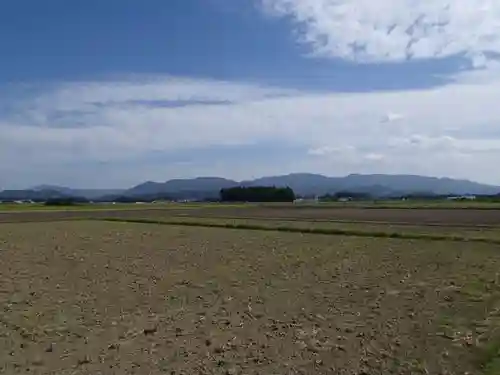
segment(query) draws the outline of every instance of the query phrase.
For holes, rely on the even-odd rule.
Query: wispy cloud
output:
[[[192,174],[221,174],[229,177],[244,178],[260,174],[305,171],[339,174],[355,172],[416,173],[474,178],[483,181],[500,182],[491,172],[500,161],[500,134],[497,130],[500,116],[497,110],[500,91],[500,73],[491,69],[486,80],[482,71],[462,75],[452,84],[435,89],[358,93],[315,93],[284,90],[243,83],[165,79],[159,77],[154,83],[150,81],[78,82],[39,88],[36,92],[17,99],[12,108],[0,116],[0,174],[13,176],[26,183],[41,183],[39,170],[52,171],[69,182],[84,179],[99,170],[99,183],[110,187],[121,181],[139,181],[143,178],[163,180],[170,177]],[[183,106],[157,105],[158,101],[183,100]],[[177,153],[183,153],[182,165],[167,160]],[[244,145],[249,152],[240,155],[230,150]],[[204,150],[218,148],[228,152],[208,155]],[[148,156],[155,154],[154,168],[148,160]],[[208,105],[200,101],[217,101],[218,105]],[[250,157],[253,149],[259,158]]]
[[[47,112],[93,111],[98,107],[129,104],[134,105],[154,106],[160,103],[181,103],[185,105],[207,104],[221,102],[238,102],[287,95],[294,91],[242,83],[236,84],[229,82],[210,80],[201,80],[172,77],[159,77],[139,78],[128,79],[86,82],[75,82],[57,83],[44,87],[25,87],[24,107],[25,113],[40,114],[40,110]],[[27,113],[25,109],[32,109],[33,111]],[[19,103],[18,97],[14,103]],[[11,96],[7,95],[6,100]]]
[[[298,25],[297,34],[301,41],[311,46],[314,53],[319,56],[339,58],[361,62],[391,62],[415,59],[440,58],[458,55],[467,56],[473,65],[482,66],[486,64],[488,55],[500,53],[500,2],[492,0],[463,1],[459,0],[307,0],[261,0],[264,9],[275,15],[291,17]]]

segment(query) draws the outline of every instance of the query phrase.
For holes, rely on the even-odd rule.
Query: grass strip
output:
[[[476,210],[500,210],[500,202],[485,202],[477,201],[475,202],[466,202],[462,203],[458,202],[437,202],[433,203],[415,202],[401,202],[403,203],[396,202],[392,203],[384,202],[349,202],[345,203],[333,202],[308,203],[288,204],[259,204],[260,207],[268,208],[289,209],[368,209],[366,210],[374,209],[389,210],[393,209],[400,210],[441,210],[445,209],[456,210],[467,210],[471,209]]]
[[[233,223],[213,223],[189,221],[171,220],[132,219],[114,218],[95,218],[90,220],[113,222],[148,224],[183,226],[247,230],[272,231],[281,232],[311,234],[348,236],[380,238],[389,238],[413,240],[447,241],[460,242],[472,242],[479,243],[500,244],[500,239],[496,239],[479,237],[468,237],[433,234],[422,234],[399,232],[377,231],[368,231],[332,228],[311,228],[289,227],[285,226],[277,227],[273,227],[253,224]]]
[[[269,222],[280,221],[314,223],[350,224],[384,225],[390,225],[418,227],[437,227],[452,228],[475,229],[500,229],[500,226],[487,224],[477,224],[469,225],[465,224],[443,223],[426,223],[402,221],[372,220],[329,219],[300,217],[272,217],[232,215],[233,216],[223,215],[211,215],[175,213],[170,217],[201,219],[240,220],[271,221]]]
[[[489,312],[487,319],[482,323],[486,323],[486,327],[488,328],[488,337],[486,343],[480,349],[479,366],[482,370],[482,375],[496,375],[500,374],[500,310],[498,303],[497,307]],[[497,302],[498,302],[499,295],[497,295]]]
[[[483,375],[496,375],[500,374],[500,342],[496,341],[496,342],[491,343],[487,350],[485,354],[485,358],[483,368]]]

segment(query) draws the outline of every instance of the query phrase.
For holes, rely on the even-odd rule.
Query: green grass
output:
[[[187,209],[200,208],[203,206],[195,206],[187,204],[144,204],[127,203],[123,204],[79,204],[67,206],[46,206],[43,204],[0,204],[0,211],[8,212],[19,211],[23,212],[36,211],[79,211],[124,210],[171,209]]]
[[[119,203],[115,204],[107,203],[78,204],[69,206],[46,206],[42,203],[28,204],[22,204],[0,203],[0,212],[7,212],[20,211],[24,212],[31,211],[74,211],[113,210],[158,209],[182,209],[217,208],[244,208],[250,206],[246,204],[229,204],[207,203],[147,203],[143,204],[129,203]]]
[[[293,204],[289,203],[203,203],[199,202],[146,204],[125,203],[111,204],[84,204],[64,207],[50,206],[46,206],[42,204],[20,204],[0,203],[0,211],[20,211],[59,210],[95,210],[118,209],[173,208],[191,209],[204,208],[252,208],[261,207],[265,208],[314,209],[338,209],[347,208],[370,209],[466,209],[495,210],[500,209],[500,202],[476,201],[459,202],[441,201],[361,201],[357,202],[321,202],[316,204],[306,203]]]
[[[493,304],[493,308],[488,311],[487,319],[483,322],[483,326],[485,326],[487,331],[486,338],[486,342],[480,347],[479,358],[479,362],[480,366],[483,370],[483,375],[496,375],[500,374],[500,309],[499,304],[500,296],[499,285],[496,285],[496,294],[490,297],[497,304]]]
[[[190,213],[188,214],[180,213],[173,216],[185,219],[201,220],[228,221],[234,222],[245,221],[245,222],[252,221],[260,223],[265,222],[269,225],[276,225],[276,223],[286,223],[287,226],[302,225],[327,226],[354,226],[361,226],[369,228],[373,228],[377,227],[384,228],[400,228],[406,231],[418,230],[435,231],[452,230],[456,232],[458,230],[462,233],[464,229],[478,231],[488,230],[497,231],[500,235],[500,226],[488,224],[468,224],[430,223],[400,222],[382,221],[375,221],[336,219],[328,219],[304,217],[270,217],[244,216],[243,214],[227,216],[221,215],[208,215],[204,213],[196,214]]]
[[[24,212],[31,211],[57,211],[80,210],[99,210],[122,209],[128,209],[145,208],[146,205],[126,204],[118,204],[114,205],[110,204],[79,204],[68,206],[47,206],[41,203],[40,204],[36,203],[37,204],[0,204],[0,212],[5,211],[11,212],[14,211],[20,211]]]
[[[115,222],[134,223],[183,226],[249,230],[270,231],[311,234],[352,236],[361,237],[386,238],[393,238],[413,240],[468,242],[500,244],[500,238],[478,237],[466,237],[459,235],[421,233],[386,231],[380,230],[380,231],[357,229],[339,228],[303,227],[282,225],[280,226],[269,226],[251,223],[222,222],[212,221],[202,221],[171,219],[160,220],[144,219],[101,218],[96,218],[96,220]]]
[[[496,375],[500,374],[500,340],[490,343],[484,353],[483,375]]]
[[[235,226],[247,225],[270,228],[287,228],[282,231],[290,230],[289,228],[294,228],[303,233],[324,231],[329,232],[354,232],[383,233],[388,236],[398,237],[401,233],[405,235],[422,236],[436,236],[440,238],[458,238],[462,241],[478,238],[486,240],[500,241],[500,227],[490,226],[463,226],[459,227],[440,225],[427,225],[383,223],[375,222],[343,221],[337,221],[305,219],[246,218],[226,217],[220,216],[214,217],[185,215],[181,214],[173,216],[165,216],[156,220],[187,223],[193,222],[203,224],[216,224],[226,226],[230,225]],[[147,217],[136,217],[139,219],[150,219]]]
[[[500,375],[500,286],[497,279],[498,275],[494,278],[480,274],[476,274],[475,278],[469,277],[460,280],[449,293],[456,293],[465,299],[451,309],[446,310],[439,315],[436,321],[440,336],[459,342],[469,334],[471,339],[467,344],[475,354],[475,365],[482,375]]]
[[[500,209],[500,202],[488,201],[455,201],[439,200],[435,201],[417,200],[410,201],[392,200],[382,200],[380,201],[362,201],[340,202],[333,201],[329,202],[309,203],[309,202],[293,204],[293,208],[319,208],[349,208],[372,209],[457,209],[482,209],[486,210],[495,209]],[[260,206],[267,207],[292,207],[292,204],[284,203],[264,203]]]

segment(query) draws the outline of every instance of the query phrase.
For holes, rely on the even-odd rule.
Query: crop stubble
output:
[[[0,373],[75,374],[194,374],[292,374],[296,373],[381,374],[475,374],[481,372],[479,360],[487,361],[485,351],[495,343],[491,333],[496,324],[499,254],[497,245],[469,244],[339,237],[139,224],[87,222],[0,225]]]

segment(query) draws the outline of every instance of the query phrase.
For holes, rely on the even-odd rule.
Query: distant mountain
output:
[[[157,195],[168,196],[175,199],[187,199],[192,198],[196,199],[207,198],[213,198],[218,196],[221,189],[237,186],[239,183],[235,181],[216,177],[199,177],[192,179],[175,179],[160,183],[148,181],[123,192],[123,196],[146,196]]]
[[[301,174],[293,174],[260,178],[255,180],[241,182],[246,186],[266,185],[283,186],[290,186],[298,195],[319,195],[330,194],[341,191],[365,192],[377,196],[384,196],[399,195],[424,192],[439,195],[454,194],[458,195],[469,194],[487,195],[500,193],[500,187],[482,184],[466,180],[456,180],[448,178],[440,178],[411,175],[390,175],[376,174],[370,175],[352,174],[345,177],[328,177],[316,174]]]
[[[446,178],[441,178],[412,175],[387,175],[379,174],[367,175],[353,174],[341,179],[346,188],[359,188],[365,186],[382,186],[394,191],[405,193],[413,193],[426,192],[441,195],[446,195],[450,194],[459,195],[470,194],[485,195],[500,194],[500,187],[478,183],[467,180],[462,180]]]
[[[66,196],[76,196],[86,198],[91,200],[96,199],[103,196],[112,195],[117,195],[121,194],[126,190],[122,189],[75,189],[54,185],[40,185],[31,189],[37,191],[55,191],[60,193]]]
[[[296,194],[305,195],[323,195],[332,192],[332,187],[339,185],[335,182],[335,178],[328,177],[316,174],[301,173],[292,174],[279,176],[264,177],[249,181],[242,181],[241,185],[250,187],[255,186],[270,186],[283,187],[287,186],[293,189]]]
[[[303,173],[285,175],[264,177],[252,180],[238,182],[233,180],[215,177],[201,177],[190,179],[175,179],[164,182],[155,182],[149,181],[126,190],[112,189],[74,189],[65,187],[46,185],[38,186],[30,190],[14,190],[0,192],[0,200],[43,199],[43,197],[55,198],[62,197],[82,197],[92,200],[114,200],[118,198],[137,199],[146,197],[150,199],[210,199],[217,198],[221,189],[239,186],[264,186],[291,187],[297,195],[306,196],[333,194],[340,192],[351,192],[368,194],[374,197],[393,197],[412,194],[457,195],[471,194],[480,195],[495,195],[500,193],[500,187],[463,180],[412,175],[395,175],[373,174],[369,175],[353,174],[343,177],[329,177],[317,174]]]
[[[158,194],[162,192],[164,183],[160,183],[151,181],[146,182],[138,185],[122,192],[123,196],[130,196],[145,195]]]
[[[6,190],[0,191],[0,201],[15,201],[22,200],[45,201],[49,199],[67,198],[68,196],[58,191],[54,190],[45,189],[43,190]]]

